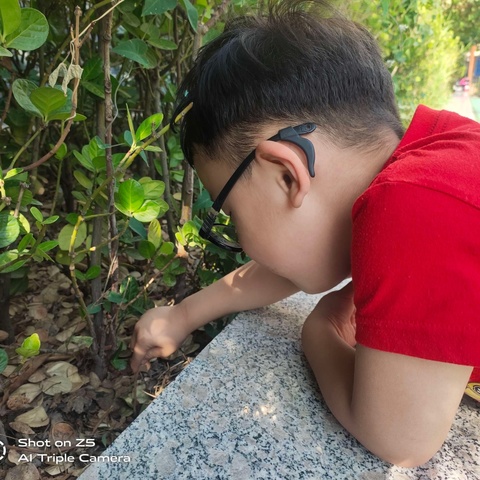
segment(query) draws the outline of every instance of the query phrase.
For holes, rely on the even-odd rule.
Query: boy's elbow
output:
[[[410,468],[415,468],[423,465],[432,459],[432,458],[439,450],[442,446],[426,445],[422,448],[412,445],[411,447],[407,446],[401,448],[392,445],[390,448],[384,446],[376,451],[373,448],[371,451],[382,460],[399,467]]]

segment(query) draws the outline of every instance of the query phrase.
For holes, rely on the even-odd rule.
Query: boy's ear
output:
[[[280,187],[288,196],[292,204],[296,209],[301,206],[306,195],[309,192],[311,184],[311,178],[308,171],[305,155],[299,147],[282,142],[265,140],[259,143],[256,149],[256,160],[260,166],[269,167],[270,173],[273,169],[275,180]]]

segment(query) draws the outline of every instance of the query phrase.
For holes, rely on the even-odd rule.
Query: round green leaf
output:
[[[143,204],[140,209],[133,213],[133,217],[143,223],[150,222],[158,217],[160,213],[161,207],[159,203],[152,200],[146,200]]]
[[[34,90],[30,95],[30,99],[34,105],[42,113],[46,120],[50,119],[49,118],[49,114],[55,110],[59,109],[67,103],[67,97],[61,91],[54,88],[46,87],[41,87]]]
[[[59,234],[58,239],[58,244],[61,250],[69,251],[71,239],[74,230],[74,226],[70,225],[65,225],[62,229]],[[87,227],[85,223],[82,223],[79,228],[77,234],[74,245],[74,248],[78,248],[85,240],[87,236]]]
[[[101,271],[101,267],[97,265],[93,265],[95,266],[91,266],[87,271],[85,275],[85,278],[88,280],[92,280],[96,278],[100,275]]]
[[[12,48],[28,51],[35,50],[45,43],[49,32],[49,26],[46,17],[38,10],[30,8],[21,8],[21,19],[20,24],[17,29],[6,37],[6,46]]]
[[[132,179],[128,179],[119,186],[119,190],[115,195],[115,204],[116,208],[127,216],[131,216],[142,207],[144,200],[144,191],[142,185],[138,182]]]
[[[0,3],[0,32],[2,35],[4,37],[15,31],[20,25],[21,19],[21,9],[18,0],[2,0]]]
[[[139,243],[138,250],[142,257],[146,259],[151,259],[154,255],[156,250],[155,245],[154,245],[150,242],[146,240],[141,240]]]
[[[8,356],[7,352],[3,349],[0,349],[0,373],[4,371],[8,364]]]
[[[146,180],[142,182],[143,178],[140,183],[142,184],[144,192],[145,199],[158,200],[163,194],[165,190],[165,185],[163,181],[157,180]]]
[[[18,237],[20,233],[20,226],[18,220],[7,212],[0,212],[0,248],[6,247],[15,241]]]
[[[21,108],[22,108],[31,114],[42,118],[42,115],[38,108],[34,105],[30,99],[31,93],[38,88],[36,84],[31,81],[23,79],[18,79],[13,82],[12,91],[15,99]]]

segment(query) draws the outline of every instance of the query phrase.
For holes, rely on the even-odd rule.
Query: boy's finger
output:
[[[139,345],[134,346],[134,352],[131,358],[130,364],[133,371],[135,372],[144,364],[150,361],[151,359],[163,356],[163,350],[161,347],[151,348],[147,351]]]

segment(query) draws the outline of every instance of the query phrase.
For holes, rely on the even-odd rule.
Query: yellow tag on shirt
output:
[[[465,394],[480,402],[480,383],[472,383],[467,383],[467,387],[465,391]]]

